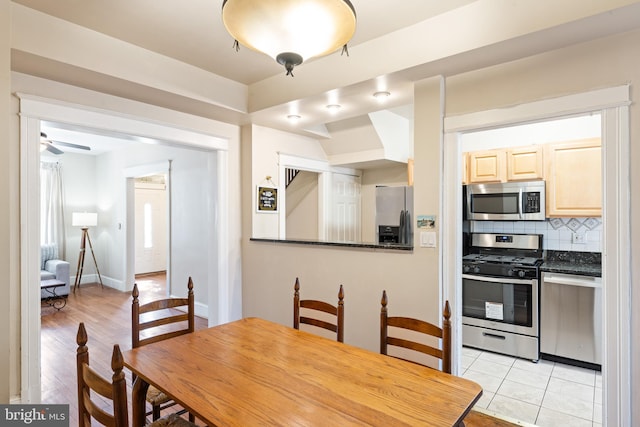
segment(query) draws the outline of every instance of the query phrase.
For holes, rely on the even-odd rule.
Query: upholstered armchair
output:
[[[66,261],[58,259],[58,249],[56,244],[47,244],[45,245],[41,245],[41,269],[40,274],[41,280],[57,279],[65,283],[65,285],[56,289],[56,295],[68,295],[70,291],[70,264]],[[41,292],[41,298],[49,297],[51,294],[43,290]]]

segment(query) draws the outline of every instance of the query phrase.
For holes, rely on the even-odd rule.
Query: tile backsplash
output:
[[[544,221],[470,221],[470,231],[478,233],[510,233],[543,234],[543,249],[548,250],[586,252],[602,252],[602,218],[552,218]]]

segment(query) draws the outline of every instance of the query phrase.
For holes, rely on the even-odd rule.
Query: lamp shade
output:
[[[312,57],[323,56],[335,51],[345,45],[352,38],[356,28],[356,19],[355,10],[350,0],[225,0],[222,6],[222,18],[227,31],[241,44],[270,56],[286,67],[289,75],[293,67]]]
[[[87,227],[97,226],[97,213],[78,212],[74,212],[72,215],[72,226]]]

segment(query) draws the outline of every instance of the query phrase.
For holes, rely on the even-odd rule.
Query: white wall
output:
[[[186,295],[186,285],[189,275],[194,279],[196,301],[206,305],[208,300],[208,292],[210,255],[207,249],[209,242],[201,237],[208,235],[213,222],[208,219],[211,215],[208,204],[217,171],[210,166],[216,163],[209,158],[216,155],[210,152],[159,145],[136,144],[122,150],[100,155],[96,163],[96,191],[100,222],[99,233],[96,240],[98,264],[104,281],[119,289],[130,289],[133,283],[125,283],[126,250],[127,214],[127,183],[124,171],[128,168],[171,161],[170,190],[172,220],[171,225],[171,274],[169,278],[172,285],[171,292],[176,295]]]

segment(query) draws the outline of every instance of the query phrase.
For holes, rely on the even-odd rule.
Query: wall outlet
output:
[[[584,233],[581,233],[575,232],[573,233],[572,234],[572,243],[575,244],[585,244],[586,242],[586,237]]]

